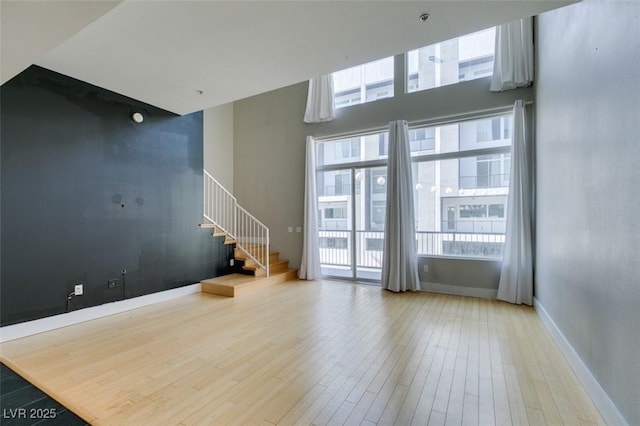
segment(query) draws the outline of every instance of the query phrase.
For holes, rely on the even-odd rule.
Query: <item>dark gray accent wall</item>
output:
[[[538,64],[536,97],[537,173],[537,206],[536,297],[630,425],[640,425],[640,222],[638,214],[640,190],[640,2],[584,0],[580,3],[540,15],[537,30]]]
[[[183,286],[223,273],[231,250],[197,227],[202,219],[203,113],[179,116],[42,68],[34,66],[1,86],[1,101],[1,324],[7,325],[66,312],[67,296],[78,282],[84,284],[84,295],[71,298],[68,309],[73,310]],[[144,123],[136,124],[130,118],[134,110],[144,114]],[[116,288],[108,289],[109,279],[117,280]]]

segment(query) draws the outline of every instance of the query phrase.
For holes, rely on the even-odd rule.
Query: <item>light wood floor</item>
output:
[[[2,344],[0,348],[1,358],[94,425],[288,424],[436,425],[549,424],[587,425],[604,423],[532,308],[479,299],[423,293],[392,294],[371,286],[340,283],[292,281],[268,287],[236,299],[197,294],[98,320]]]

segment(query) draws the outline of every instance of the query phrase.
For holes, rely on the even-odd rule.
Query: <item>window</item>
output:
[[[484,118],[440,125],[409,128],[414,193],[416,242],[419,255],[499,259],[502,255],[505,237],[511,142],[509,138],[512,120],[510,115],[495,115]],[[343,272],[349,276],[367,275],[381,267],[381,243],[384,239],[384,225],[386,209],[388,136],[385,132],[336,140],[318,141],[318,152],[329,152],[318,165],[318,182],[327,188],[336,187],[319,193],[318,199],[322,222],[319,232],[320,237],[347,238],[349,250],[325,247],[322,256],[323,268],[329,268],[334,275],[342,272],[336,265],[352,265]],[[347,145],[351,156],[357,148],[358,159],[348,163],[334,158],[337,143],[341,143],[339,151],[346,153]],[[346,188],[342,193],[338,187]]]
[[[324,196],[336,196],[349,195],[351,192],[351,185],[350,176],[347,171],[332,171],[328,172],[320,173],[317,178],[317,182],[318,194]]]
[[[510,154],[498,154],[494,155],[487,155],[475,157],[476,159],[476,185],[467,187],[468,188],[496,188],[508,186],[510,169]]]
[[[375,201],[375,200],[370,203],[371,212],[370,210],[370,220],[369,229],[372,230],[380,231],[384,229],[385,216],[386,206],[386,201]]]
[[[334,183],[335,181],[335,195],[349,195],[351,191],[351,185],[350,178],[349,174],[342,172],[335,174]]]
[[[512,119],[507,115],[438,126],[428,129],[434,136],[433,149],[420,154],[413,154],[413,169],[416,234],[419,254],[445,256],[488,258],[501,258],[504,242],[505,222],[505,209],[508,193],[510,154],[510,140],[503,138],[505,126]],[[475,150],[474,155],[465,154],[470,150]],[[491,153],[482,154],[485,149]],[[446,154],[444,159],[440,154]]]
[[[500,218],[504,218],[505,216],[505,208],[504,204],[492,204],[488,206],[488,216],[491,217]]]
[[[424,154],[435,149],[435,132],[433,128],[420,128],[418,129],[412,129],[409,131],[410,149],[412,156]],[[379,135],[379,156],[382,157],[388,156],[388,135],[385,133]]]
[[[347,217],[346,212],[346,208],[329,208],[325,209],[325,218],[330,219],[346,218]]]
[[[501,120],[499,117],[494,119],[476,122],[476,142],[478,143],[492,141],[502,139],[501,126]]]
[[[370,175],[371,179],[370,188],[373,193],[386,193],[387,189],[386,188],[386,182],[387,178],[386,174],[386,170],[373,170]]]
[[[460,205],[460,209],[459,213],[461,218],[481,218],[486,217],[487,213],[487,205]]]
[[[495,28],[488,29],[411,51],[406,54],[407,60],[406,85],[408,93],[429,89],[490,76],[493,72],[495,36]]]
[[[458,146],[452,146],[453,150],[472,150],[492,147],[507,146],[511,146],[511,134],[512,120],[511,116],[504,116],[464,122],[459,124],[458,129],[460,134],[458,138],[459,142]]]
[[[351,138],[323,141],[316,144],[316,157],[318,166],[326,166],[380,159],[387,156],[386,152],[381,151],[382,148],[386,149],[386,144],[387,136],[385,132],[379,134],[365,135]]]
[[[413,129],[409,131],[410,149],[412,155],[419,155],[427,153],[435,149],[435,128],[420,128],[418,129]]]
[[[347,238],[335,238],[319,237],[319,244],[320,248],[326,248],[345,249],[348,247],[348,243]]]
[[[355,159],[359,159],[360,155],[360,142],[359,138],[357,139],[352,139],[348,140],[336,141],[334,148],[336,149],[335,156],[336,159],[348,159],[352,160]]]
[[[336,108],[340,108],[373,101],[394,96],[394,57],[390,57],[354,67],[333,73],[334,91],[334,99]]]

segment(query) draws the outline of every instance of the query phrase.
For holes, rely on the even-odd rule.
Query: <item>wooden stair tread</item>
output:
[[[277,260],[279,261],[274,261],[269,263],[270,268],[278,266],[287,265],[288,265],[289,261],[287,260]],[[260,269],[261,268],[254,264],[252,265],[247,265],[243,266],[243,269],[250,270]]]
[[[297,270],[288,268],[287,270],[272,273],[269,277],[258,277],[250,275],[236,274],[231,274],[204,280],[201,281],[202,292],[224,296],[233,297],[251,290],[270,285],[296,279],[297,277]]]
[[[201,228],[209,229],[212,228],[216,228],[216,225],[212,223],[202,223],[198,225]]]

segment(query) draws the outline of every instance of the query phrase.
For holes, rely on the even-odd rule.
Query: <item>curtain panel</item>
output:
[[[319,247],[318,220],[318,208],[317,199],[315,145],[315,141],[311,136],[307,136],[306,143],[306,167],[305,184],[304,207],[304,225],[303,246],[301,264],[298,274],[298,278],[308,280],[319,279],[321,276],[321,271]]]
[[[394,292],[415,291],[420,291],[420,284],[418,274],[415,234],[415,221],[413,185],[408,126],[406,121],[400,120],[389,123],[387,187],[384,244],[381,287]]]
[[[319,123],[333,120],[335,117],[334,92],[332,75],[329,74],[309,80],[308,93],[306,108],[304,116],[304,122],[309,123]]]
[[[530,148],[526,133],[526,127],[525,108],[523,100],[516,100],[514,107],[513,118],[514,122],[513,137],[511,151],[511,161],[509,193],[507,204],[506,231],[506,237],[503,255],[503,261],[498,291],[497,298],[511,303],[533,305],[533,265],[531,203]]]
[[[534,64],[533,41],[532,18],[527,18],[498,26],[496,30],[494,69],[490,91],[503,91],[528,86],[534,81]]]

